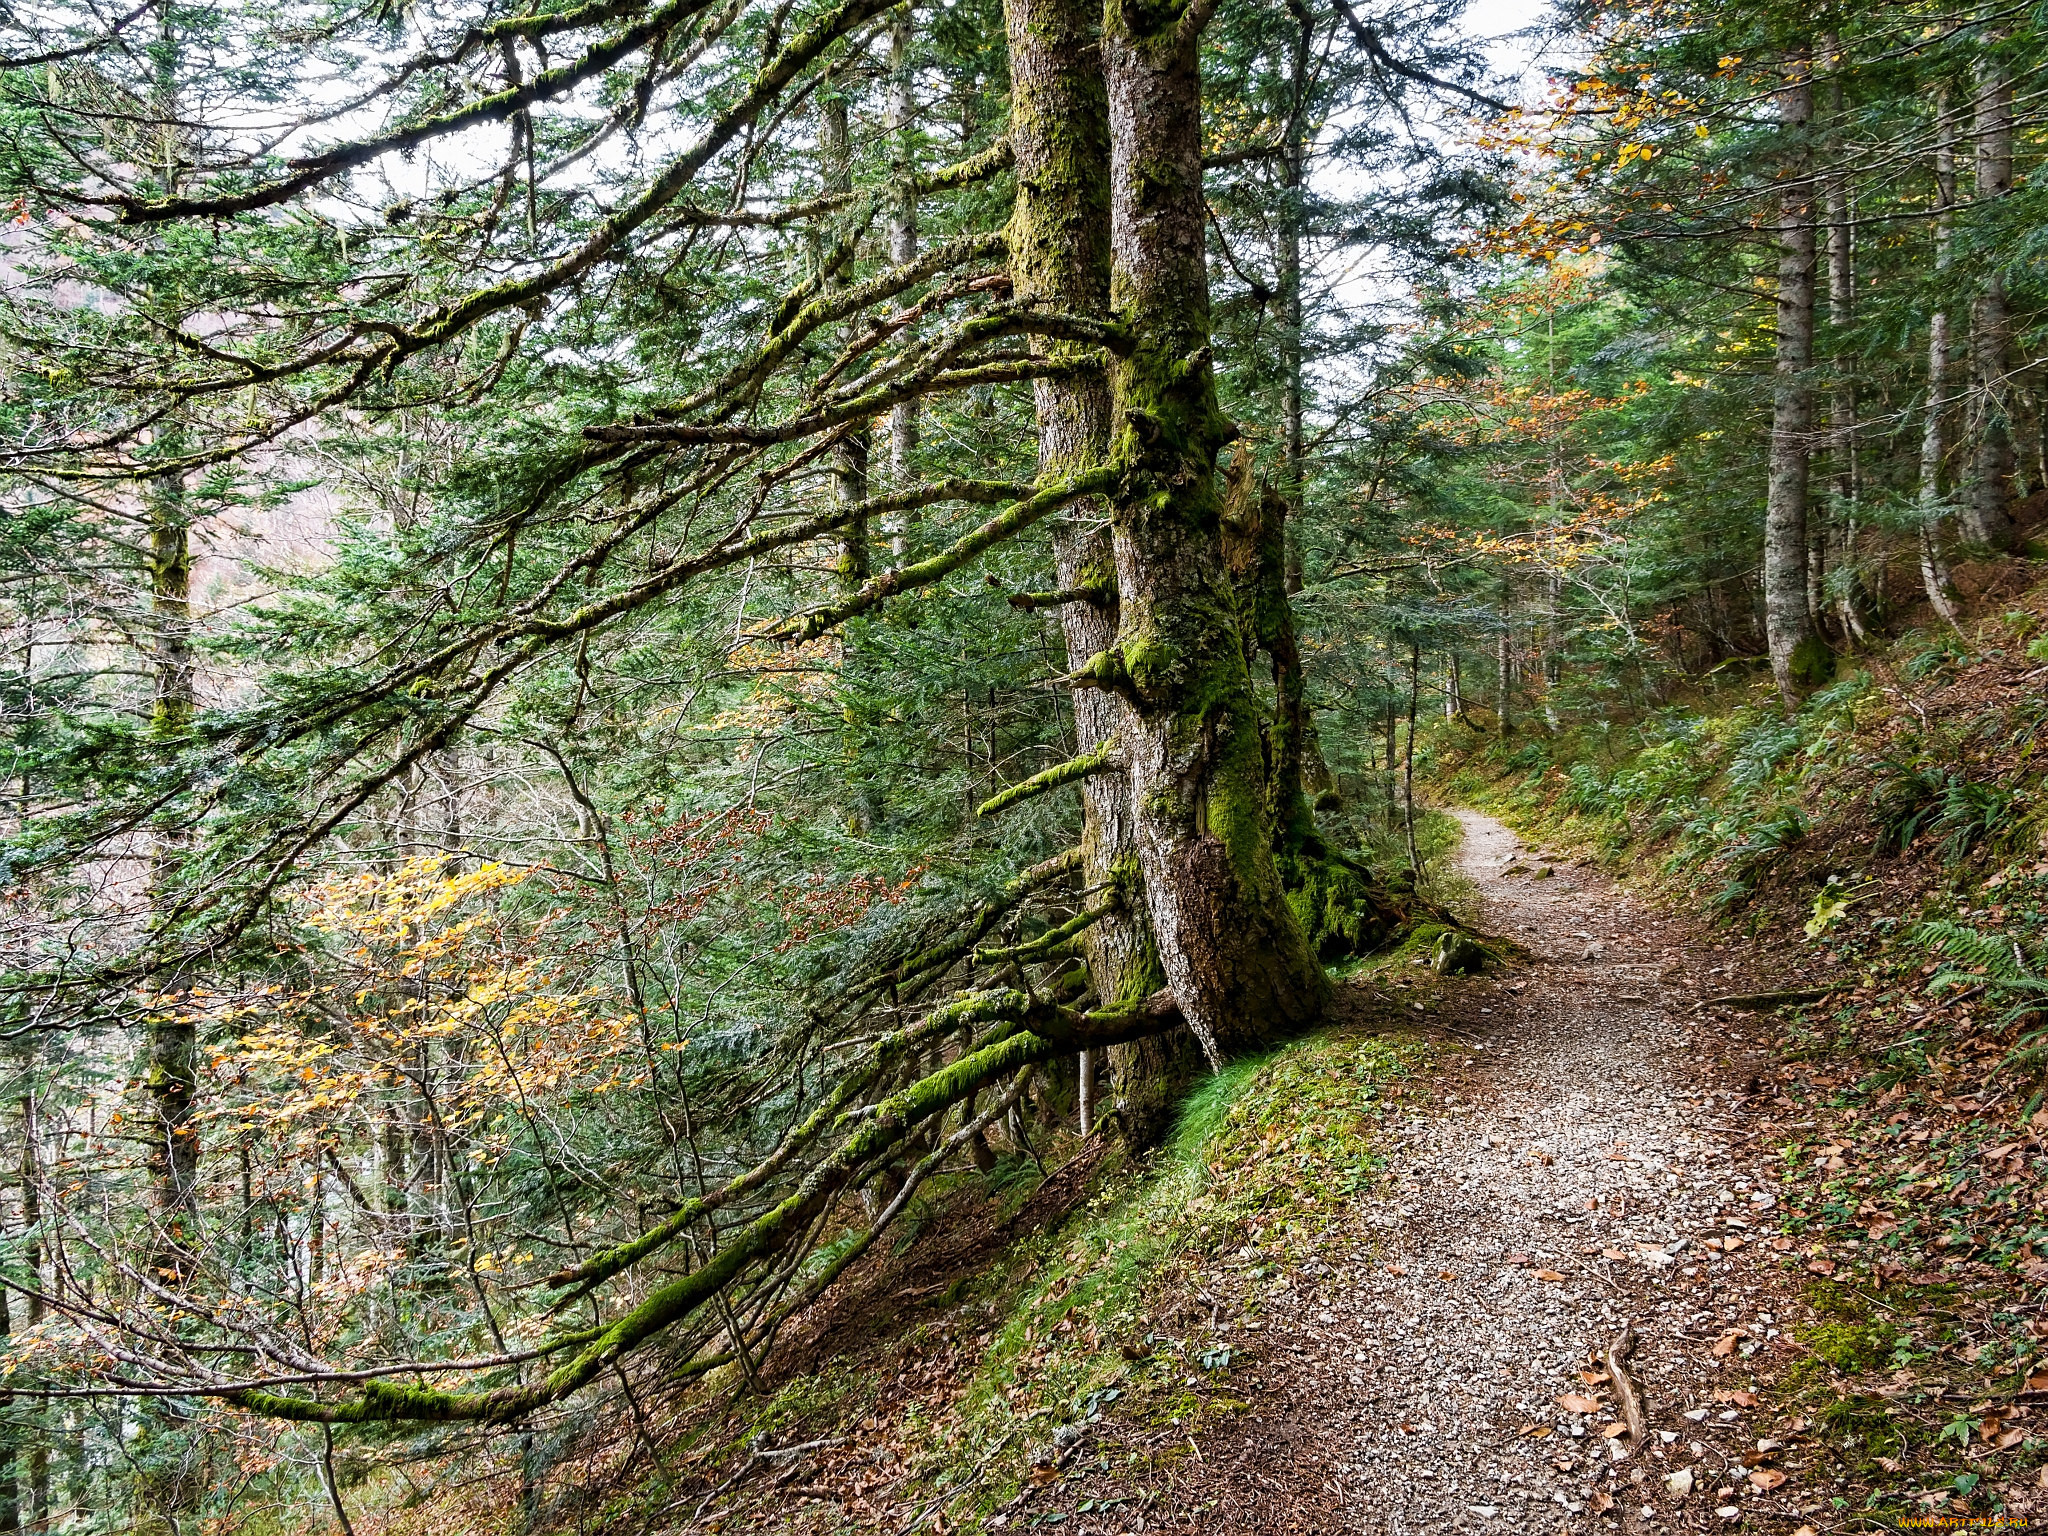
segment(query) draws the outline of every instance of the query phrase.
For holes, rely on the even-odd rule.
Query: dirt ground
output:
[[[1307,1536],[1739,1529],[1789,1532],[1827,1526],[1828,1489],[1781,1468],[1780,1433],[1752,1391],[1790,1357],[1790,1327],[1804,1319],[1773,1218],[1775,1180],[1746,1141],[1769,1058],[1735,1014],[1700,1001],[1769,984],[1731,973],[1731,950],[1631,896],[1594,870],[1541,858],[1495,820],[1465,811],[1461,870],[1477,886],[1483,928],[1525,945],[1531,959],[1506,975],[1416,991],[1415,1013],[1466,1046],[1438,1076],[1432,1101],[1404,1109],[1387,1130],[1388,1181],[1364,1197],[1305,1268],[1252,1282],[1258,1306],[1242,1308],[1228,1385],[1246,1407],[1198,1434],[1106,1422],[1057,1458],[1064,1475],[997,1517],[999,1530],[1058,1525],[1066,1536],[1172,1528]],[[1615,1387],[1595,1358],[1632,1325],[1636,1345],[1623,1366],[1647,1414],[1646,1444],[1623,1432]]]

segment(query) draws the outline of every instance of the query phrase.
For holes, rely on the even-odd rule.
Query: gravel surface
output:
[[[1433,1102],[1402,1114],[1383,1143],[1393,1181],[1365,1197],[1327,1257],[1263,1290],[1261,1333],[1244,1335],[1252,1363],[1231,1381],[1250,1409],[1205,1433],[1168,1495],[1145,1512],[1070,1516],[1068,1533],[1176,1526],[1223,1532],[1495,1533],[1735,1529],[1792,1531],[1820,1511],[1820,1491],[1774,1482],[1769,1428],[1747,1391],[1767,1375],[1796,1305],[1775,1264],[1772,1179],[1742,1151],[1739,1133],[1763,1057],[1721,1023],[1692,1024],[1695,998],[1740,985],[1693,935],[1592,871],[1537,857],[1495,820],[1462,811],[1461,869],[1479,888],[1484,929],[1524,944],[1532,959],[1509,974],[1430,990],[1420,1013],[1474,1049],[1435,1075]],[[1619,1418],[1593,1358],[1629,1321],[1640,1338],[1630,1369],[1647,1403],[1650,1444],[1601,1433]]]

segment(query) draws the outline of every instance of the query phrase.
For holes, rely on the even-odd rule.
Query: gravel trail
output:
[[[1538,857],[1495,820],[1464,811],[1461,869],[1479,888],[1484,929],[1524,944],[1531,958],[1508,975],[1415,990],[1429,1021],[1474,1049],[1436,1075],[1434,1101],[1402,1112],[1382,1142],[1393,1180],[1360,1201],[1345,1250],[1290,1277],[1263,1297],[1263,1330],[1241,1379],[1250,1411],[1204,1435],[1199,1461],[1143,1522],[1077,1520],[1070,1531],[1182,1528],[1306,1536],[1693,1530],[1794,1530],[1820,1509],[1811,1490],[1773,1484],[1768,1428],[1750,1393],[1782,1345],[1786,1289],[1774,1265],[1772,1181],[1741,1147],[1740,1134],[1762,1059],[1723,1025],[1691,1022],[1696,998],[1738,985],[1694,935],[1593,871]],[[1591,1358],[1632,1321],[1640,1338],[1630,1369],[1648,1404],[1649,1445],[1601,1432],[1619,1417]]]

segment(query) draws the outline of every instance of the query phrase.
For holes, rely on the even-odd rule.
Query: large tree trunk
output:
[[[1135,342],[1111,367],[1114,547],[1121,612],[1116,647],[1089,663],[1089,673],[1122,700],[1120,739],[1128,768],[1138,856],[1163,969],[1184,1015],[1212,1062],[1285,1036],[1320,1016],[1330,987],[1282,892],[1271,846],[1259,709],[1221,551],[1221,501],[1216,474],[1217,452],[1236,432],[1218,408],[1210,351],[1197,48],[1208,5],[1153,9],[1132,0],[1112,0],[1105,17],[1104,47],[1111,133],[1112,308]]]
[[[1815,632],[1808,597],[1807,533],[1812,417],[1811,369],[1814,331],[1816,243],[1810,145],[1807,141],[1813,106],[1810,59],[1788,60],[1786,84],[1778,91],[1778,113],[1787,135],[1790,176],[1780,205],[1775,382],[1763,564],[1766,636],[1774,677],[1787,710],[1795,707],[1802,691],[1825,676],[1827,655]]]
[[[1935,186],[1935,293],[1944,299],[1929,317],[1926,402],[1920,450],[1918,552],[1924,590],[1935,613],[1960,633],[1958,607],[1944,550],[1946,513],[1942,482],[1945,453],[1945,426],[1954,360],[1950,320],[1945,301],[1953,259],[1953,211],[1956,202],[1955,119],[1945,89],[1936,96],[1936,141],[1933,158]]]
[[[1010,137],[1017,164],[1017,202],[1009,230],[1015,298],[1069,313],[1106,316],[1109,310],[1109,123],[1102,65],[1098,8],[1084,0],[1008,0],[1006,11],[1012,83]],[[1104,1005],[1133,1004],[1164,983],[1145,911],[1128,782],[1119,774],[1097,774],[1082,780],[1084,869],[1087,886],[1121,888],[1127,905],[1087,930],[1080,942],[1092,981]],[[1054,524],[1053,541],[1060,589],[1099,593],[1097,600],[1066,602],[1060,609],[1070,670],[1114,648],[1118,622],[1115,562],[1102,501],[1089,497]],[[1064,476],[1103,461],[1108,449],[1110,402],[1107,381],[1098,373],[1039,380],[1035,386],[1041,476]],[[1186,1071],[1185,1043],[1163,1037],[1110,1048],[1118,1121],[1124,1135],[1143,1145],[1163,1134]],[[1117,733],[1117,701],[1107,693],[1083,688],[1073,694],[1078,753],[1086,756]],[[1047,340],[1037,344],[1047,353],[1071,349],[1069,344]]]
[[[2014,458],[2006,388],[2011,322],[2002,274],[1990,269],[1980,276],[1971,310],[1970,361],[1970,415],[1975,437],[1968,492],[1961,505],[1962,524],[1970,541],[2004,551],[2012,546],[2016,529],[2008,504]],[[2008,65],[1994,53],[1987,53],[1979,65],[1973,127],[1975,142],[1975,202],[1986,205],[2010,194],[2013,171],[2013,89]]]

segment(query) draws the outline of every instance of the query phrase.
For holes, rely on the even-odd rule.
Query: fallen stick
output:
[[[1840,985],[1757,993],[1724,995],[1700,1000],[1695,1005],[1695,1009],[1713,1006],[1721,1006],[1752,1010],[1760,1010],[1783,1005],[1817,1001],[1841,989]]]
[[[1641,1398],[1623,1363],[1633,1351],[1636,1342],[1632,1321],[1624,1324],[1623,1330],[1608,1347],[1604,1356],[1604,1362],[1615,1397],[1634,1446],[1640,1449],[1649,1444],[1649,1432]]]

